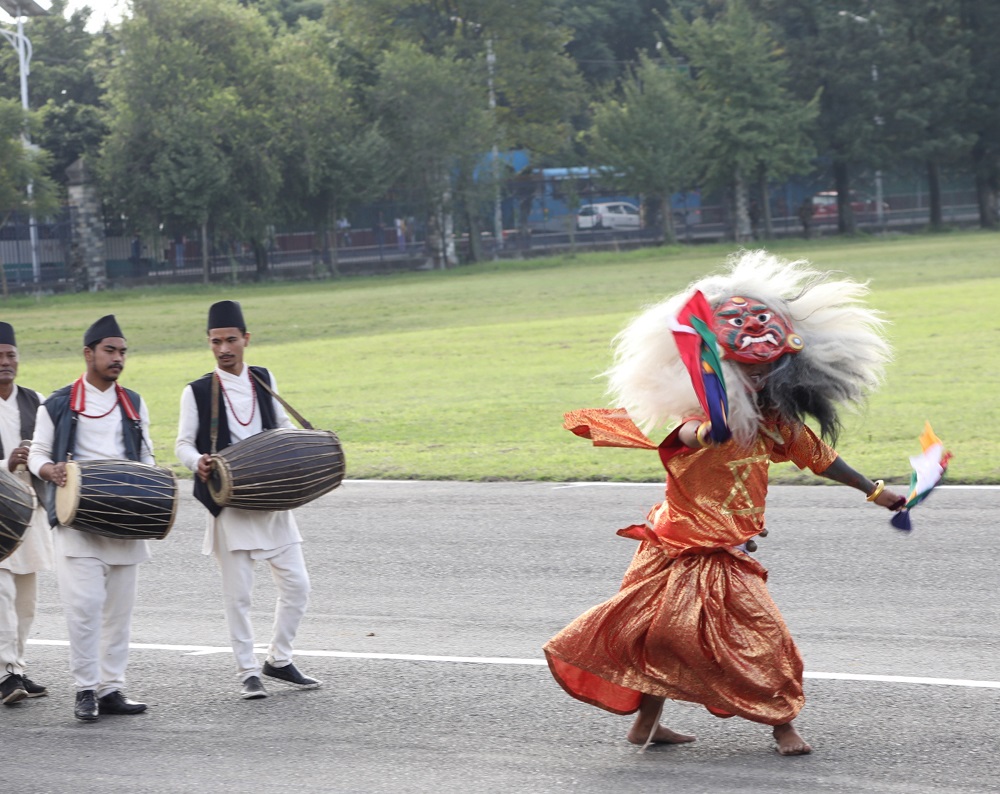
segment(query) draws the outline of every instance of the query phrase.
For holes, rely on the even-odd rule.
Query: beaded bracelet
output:
[[[865,501],[873,502],[881,495],[884,490],[885,486],[885,481],[880,479],[875,481],[875,488],[872,493],[867,496]]]

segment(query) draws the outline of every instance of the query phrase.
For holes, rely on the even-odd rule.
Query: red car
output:
[[[838,212],[837,203],[838,191],[823,191],[812,196],[815,217],[836,217]],[[872,198],[852,193],[850,202],[852,210],[855,214],[875,213],[877,209],[876,201]],[[890,206],[883,200],[882,205],[883,212],[888,211]]]

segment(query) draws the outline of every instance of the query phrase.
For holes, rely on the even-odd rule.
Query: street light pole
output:
[[[881,169],[876,169],[875,173],[876,207],[877,226],[884,231],[883,189]],[[871,11],[869,16],[863,16],[844,10],[839,10],[838,15],[858,23],[867,25],[872,23],[871,17],[875,15],[875,10]],[[879,77],[877,64],[873,63],[871,67],[872,80],[876,87],[876,98],[877,96]],[[875,126],[881,126],[884,122],[882,115],[878,113],[874,118]],[[880,41],[883,35],[883,30],[881,25],[876,22],[875,27]]]
[[[20,82],[20,90],[22,109],[26,112],[30,110],[27,79],[30,72],[30,62],[32,55],[31,43],[23,31],[23,17],[28,16],[40,16],[47,15],[48,11],[33,0],[0,0],[0,8],[16,20],[16,33],[0,29],[0,33],[15,49],[18,55]],[[36,291],[39,287],[41,276],[38,246],[38,234],[36,218],[32,207],[33,195],[33,181],[29,179],[26,190],[29,207],[29,232],[33,281]],[[22,132],[22,144],[29,150],[33,148],[25,128]]]

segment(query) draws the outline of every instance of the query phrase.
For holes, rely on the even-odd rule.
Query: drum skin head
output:
[[[66,461],[66,481],[65,485],[56,489],[56,514],[60,524],[67,526],[71,525],[76,515],[77,508],[79,503],[80,485],[81,480],[79,467],[75,461]]]

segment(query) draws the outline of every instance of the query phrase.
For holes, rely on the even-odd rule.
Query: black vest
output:
[[[68,455],[74,452],[75,424],[78,420],[77,414],[69,409],[72,384],[58,390],[48,397],[44,405],[53,423],[54,431],[51,459],[55,462],[66,461]],[[133,420],[128,417],[123,406],[119,403],[119,409],[121,414],[126,458],[132,461],[140,462],[143,441],[141,420]],[[55,509],[55,486],[48,482],[46,504],[51,527],[59,524]],[[137,413],[141,413],[141,396],[126,387],[125,391]]]
[[[199,420],[195,443],[196,449],[202,454],[211,453],[211,403],[212,379],[216,376],[213,372],[205,375],[190,384],[197,408]],[[255,391],[263,430],[275,429],[276,425],[276,418],[271,394],[255,379],[251,377],[251,382]],[[218,396],[218,417],[216,451],[226,448],[232,443],[228,424],[228,418],[221,389]],[[195,474],[194,481],[194,495],[215,517],[223,510],[212,499],[207,485]],[[270,374],[266,368],[251,366],[249,370],[263,379],[267,384],[271,384]]]

